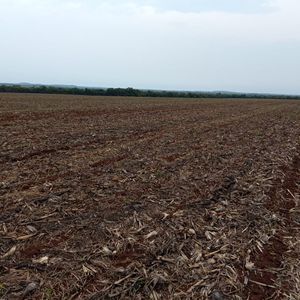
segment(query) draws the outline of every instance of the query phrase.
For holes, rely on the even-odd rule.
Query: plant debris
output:
[[[234,100],[152,99],[19,94],[1,94],[0,106],[0,299],[210,299],[219,300],[296,299],[300,293],[300,248],[299,239],[300,173],[300,102],[273,100]]]

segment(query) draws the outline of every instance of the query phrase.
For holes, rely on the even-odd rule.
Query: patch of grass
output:
[[[0,297],[4,296],[6,289],[5,285],[4,284],[0,282]]]
[[[52,288],[45,288],[44,291],[44,297],[45,295],[44,299],[46,300],[50,300],[53,299],[53,292],[54,292]]]

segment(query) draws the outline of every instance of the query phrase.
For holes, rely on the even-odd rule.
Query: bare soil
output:
[[[300,292],[299,198],[300,190],[300,101],[262,100],[211,100],[96,97],[20,94],[0,94],[0,299],[252,299],[297,299]]]

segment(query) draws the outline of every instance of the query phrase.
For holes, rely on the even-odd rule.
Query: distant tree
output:
[[[252,99],[250,98],[264,99],[268,98],[281,99],[296,99],[300,100],[300,96],[282,95],[256,94],[234,93],[228,93],[216,92],[212,93],[202,92],[188,92],[166,91],[144,90],[140,90],[129,87],[124,89],[124,88],[93,89],[91,88],[80,88],[76,87],[72,88],[67,87],[45,86],[47,85],[39,86],[31,86],[9,85],[0,85],[0,92],[13,93],[32,93],[55,94],[68,94],[79,95],[102,96],[120,96],[143,97],[167,97],[174,98],[172,97],[187,98],[245,98]]]

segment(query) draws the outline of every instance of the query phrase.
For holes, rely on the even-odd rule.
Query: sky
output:
[[[300,94],[300,0],[128,0],[0,0],[0,82],[25,82],[49,84],[71,84],[85,86],[110,87],[129,87],[150,89],[193,90],[213,91],[218,90],[250,92]]]

